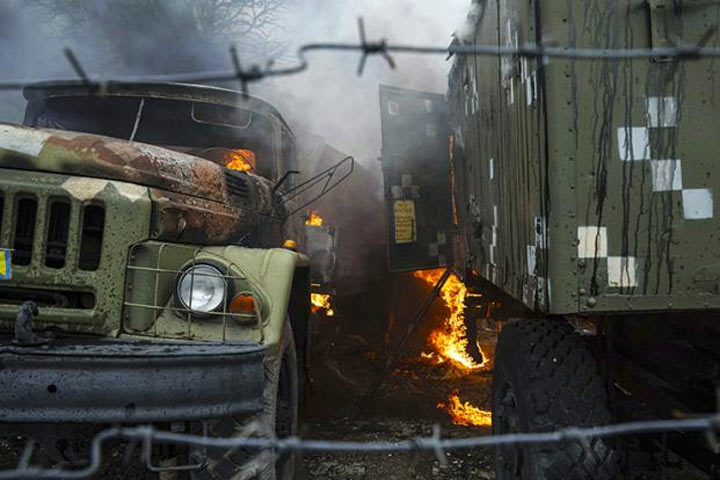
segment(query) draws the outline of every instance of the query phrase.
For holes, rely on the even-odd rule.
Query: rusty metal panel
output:
[[[445,96],[385,86],[380,87],[380,99],[383,141],[381,158],[383,171],[389,252],[389,266],[391,271],[404,271],[439,267],[451,265],[453,260],[453,235],[454,229],[450,193],[450,165],[448,140],[449,136]]]
[[[546,62],[510,57],[458,59],[451,74],[451,103],[454,134],[462,149],[464,184],[461,210],[470,212],[464,226],[474,270],[535,311],[562,314],[588,314],[651,310],[720,308],[720,224],[715,219],[720,166],[713,156],[720,148],[715,126],[720,122],[713,60],[673,61],[663,58],[617,61],[552,59]],[[634,0],[600,3],[557,0],[544,2],[515,0],[499,3],[487,2],[474,39],[478,43],[510,46],[545,42],[583,48],[607,49],[659,47],[670,37],[684,44],[697,44],[720,15],[720,5],[708,2],[683,9],[658,0]],[[718,33],[709,36],[708,46],[718,46]]]

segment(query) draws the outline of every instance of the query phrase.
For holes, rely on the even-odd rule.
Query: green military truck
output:
[[[276,109],[263,101],[225,89],[175,84],[109,84],[100,91],[83,84],[51,84],[26,87],[27,108],[23,125],[0,124],[0,414],[3,435],[24,435],[37,441],[54,461],[88,460],[88,451],[73,451],[78,437],[88,438],[103,425],[151,423],[170,431],[217,437],[238,435],[287,437],[296,433],[299,398],[306,382],[310,304],[310,259],[296,250],[301,226],[289,217],[308,183],[294,181],[299,169],[293,133]],[[185,453],[165,448],[152,469],[187,470],[195,478],[292,478],[294,456],[237,449],[228,451],[193,449]]]
[[[566,426],[588,426],[635,419],[669,418],[717,411],[716,394],[720,379],[720,231],[715,198],[720,188],[720,164],[714,158],[720,150],[717,67],[713,58],[685,60],[663,57],[616,61],[508,56],[456,56],[449,77],[447,121],[432,110],[438,102],[434,95],[385,89],[380,93],[384,133],[383,160],[386,171],[391,266],[402,268],[455,265],[470,288],[518,320],[503,325],[494,360],[493,433],[549,431]],[[718,2],[641,0],[602,2],[554,0],[506,1],[475,0],[463,44],[514,47],[529,45],[599,49],[647,49],[681,44],[717,47]],[[593,440],[589,450],[574,442],[554,447],[503,447],[496,451],[497,476],[502,479],[613,478],[638,456],[625,440]],[[674,432],[642,441],[643,454],[658,457],[649,476],[658,479],[664,468],[718,474],[719,455],[701,436]],[[407,144],[426,144],[430,136],[442,139],[448,154],[408,154]],[[426,176],[432,171],[445,173],[451,200],[439,206],[427,198],[443,196]],[[412,201],[415,210],[393,204]]]

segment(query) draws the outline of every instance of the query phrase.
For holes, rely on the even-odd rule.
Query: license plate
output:
[[[0,249],[0,280],[8,280],[12,278],[12,270],[11,255],[11,251],[7,249]]]

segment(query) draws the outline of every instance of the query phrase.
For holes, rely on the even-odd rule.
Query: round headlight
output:
[[[194,266],[189,268],[183,273],[178,282],[177,291],[178,298],[183,307],[194,312],[205,313],[215,311],[221,307],[225,298],[226,283],[222,273],[216,268],[210,265],[203,264]]]

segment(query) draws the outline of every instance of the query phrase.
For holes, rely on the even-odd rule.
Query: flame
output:
[[[453,273],[447,280],[440,293],[441,297],[450,311],[450,315],[445,320],[443,327],[432,332],[429,340],[436,353],[435,362],[440,363],[448,361],[453,365],[463,370],[475,370],[484,366],[487,362],[487,356],[483,354],[485,361],[481,364],[477,363],[467,352],[468,341],[466,327],[464,321],[465,299],[468,294],[466,285]],[[445,269],[437,269],[412,272],[414,276],[434,286],[443,275]],[[422,357],[428,358],[427,354]]]
[[[334,311],[332,305],[332,298],[330,294],[311,293],[311,307],[312,313],[316,313],[320,312],[325,314],[327,316],[334,316]]]
[[[464,426],[492,426],[492,415],[490,411],[480,409],[472,405],[467,401],[463,403],[460,399],[457,390],[451,393],[447,404],[441,402],[437,404],[437,408],[446,410],[450,415],[454,424]]]
[[[255,170],[257,163],[256,156],[254,152],[250,150],[241,149],[237,149],[225,153],[224,155],[225,167],[232,170],[246,172]]]
[[[323,226],[324,219],[315,211],[311,211],[307,219],[304,223],[306,224],[304,225],[315,226]]]

